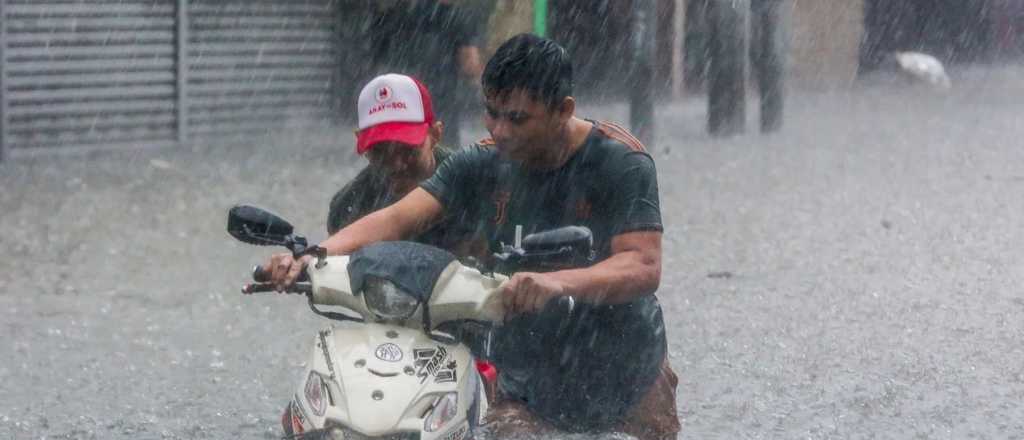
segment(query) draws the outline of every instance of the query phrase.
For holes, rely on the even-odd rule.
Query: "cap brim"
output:
[[[424,141],[428,132],[429,124],[425,123],[389,122],[369,127],[359,132],[357,139],[357,153],[362,154],[371,149],[373,145],[382,142],[396,142],[409,145],[415,147],[419,147]]]

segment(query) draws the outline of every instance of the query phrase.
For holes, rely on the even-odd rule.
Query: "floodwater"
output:
[[[704,104],[696,98],[659,109],[659,137],[651,149],[657,161],[665,226],[663,278],[659,292],[668,320],[672,364],[680,377],[678,403],[684,438],[1024,438],[1024,249],[1024,67],[991,67],[953,71],[954,89],[946,94],[877,80],[845,92],[792,94],[787,104],[786,130],[770,137],[757,135],[752,113],[751,134],[721,141],[703,135]],[[316,329],[325,325],[297,296],[243,297],[237,293],[251,266],[271,251],[234,242],[224,231],[226,209],[238,202],[256,203],[286,216],[315,241],[323,238],[328,199],[357,169],[349,127],[275,135],[253,143],[22,159],[0,165],[0,306],[0,439],[167,439],[276,438],[281,407],[292,394]],[[581,115],[626,121],[625,106],[584,104]]]

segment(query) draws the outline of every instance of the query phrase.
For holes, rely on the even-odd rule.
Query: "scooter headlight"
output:
[[[458,412],[458,398],[457,393],[452,392],[444,395],[436,402],[430,414],[427,418],[424,425],[424,430],[428,432],[435,432],[446,426],[447,423],[454,419]]]
[[[415,311],[419,304],[419,300],[401,289],[390,281],[376,277],[368,277],[364,285],[363,294],[366,305],[369,310],[380,318],[387,320],[401,320],[408,319]]]

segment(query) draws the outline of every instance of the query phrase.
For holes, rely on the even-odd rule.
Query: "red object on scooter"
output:
[[[492,383],[496,382],[497,378],[497,369],[492,363],[485,361],[480,360],[476,360],[476,367],[478,371],[487,383]]]
[[[476,367],[482,378],[485,391],[488,401],[492,403],[495,401],[497,392],[497,380],[498,372],[496,367],[490,362],[480,360],[476,360]]]

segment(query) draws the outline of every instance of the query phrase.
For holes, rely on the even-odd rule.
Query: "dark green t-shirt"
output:
[[[357,176],[334,195],[330,203],[327,224],[328,234],[332,235],[336,232],[368,214],[388,206],[398,200],[389,188],[385,177],[370,166],[366,166]],[[446,219],[412,240],[452,251],[466,235],[455,218],[446,217]],[[437,145],[434,149],[435,164],[441,165],[452,153],[450,149]]]
[[[640,144],[622,128],[606,123],[596,123],[581,148],[559,169],[541,172],[524,169],[517,163],[500,158],[496,150],[482,146],[471,147],[452,155],[421,187],[439,199],[447,212],[471,212],[475,236],[485,238],[493,251],[499,250],[501,243],[513,244],[517,225],[522,225],[523,235],[570,225],[581,225],[592,229],[598,261],[609,258],[612,238],[628,231],[662,231],[655,164]],[[647,295],[624,305],[579,305],[572,320],[521,315],[498,329],[493,346],[503,391],[525,402],[533,411],[564,429],[577,431],[602,430],[616,423],[638,401],[655,378],[667,350],[661,309],[654,295]]]

